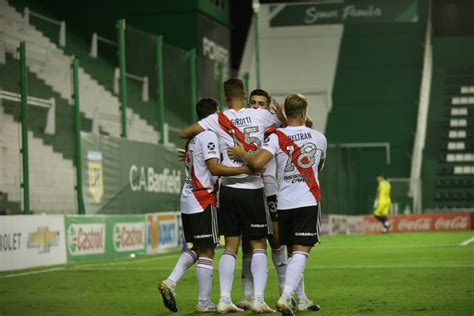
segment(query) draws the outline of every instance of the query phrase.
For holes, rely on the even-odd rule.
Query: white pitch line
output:
[[[144,267],[140,268],[130,267],[92,267],[88,265],[90,267],[81,266],[70,268],[59,267],[50,269],[41,270],[5,275],[0,276],[0,279],[29,275],[58,271],[167,271],[171,269],[168,267]],[[398,269],[421,268],[474,268],[474,265],[459,265],[453,264],[451,265],[364,265],[352,265],[354,266],[347,265],[325,266],[324,265],[306,266],[305,269],[314,270],[319,270],[317,269],[325,270],[366,269]],[[236,267],[235,270],[241,270],[241,267]]]
[[[446,265],[368,265],[362,266],[364,265],[344,266],[345,265],[337,266],[308,266],[304,268],[306,269],[315,270],[320,269],[324,269],[328,270],[335,269],[337,270],[342,269],[391,269],[422,268],[474,268],[474,265],[465,264],[453,264],[449,265],[450,264]]]
[[[322,250],[338,250],[342,249],[351,250],[372,249],[393,249],[402,248],[400,249],[407,248],[437,248],[452,247],[456,247],[459,245],[457,244],[421,244],[417,245],[384,245],[380,246],[358,247],[348,247],[344,246],[338,247],[339,246],[333,247],[316,246],[315,248],[317,251]]]
[[[84,268],[89,267],[114,265],[119,264],[129,264],[142,262],[146,262],[158,260],[168,259],[178,257],[181,255],[179,254],[174,254],[176,255],[161,256],[153,257],[138,259],[131,259],[128,261],[123,260],[112,262],[101,262],[88,264],[80,265],[76,266],[79,267]]]
[[[169,268],[100,268],[100,266],[107,266],[121,264],[127,264],[159,260],[175,258],[181,255],[179,254],[173,254],[175,255],[159,256],[149,258],[137,259],[132,259],[128,261],[102,262],[81,265],[71,268],[60,267],[42,270],[26,272],[4,275],[0,275],[0,279],[28,275],[38,274],[62,270],[69,271],[96,271],[117,270],[121,271],[132,270],[140,271],[151,270],[169,270]],[[370,265],[368,266],[307,266],[306,269],[375,269],[398,268],[474,268],[474,265]],[[420,245],[381,246],[365,247],[330,247],[326,248],[322,247],[317,250],[356,249],[369,249],[392,248],[426,248],[449,247],[457,246],[457,244],[422,244]],[[464,246],[474,242],[474,237],[461,243],[460,246]],[[93,268],[99,266],[99,268]],[[236,268],[238,271],[240,268]]]
[[[94,267],[86,268],[79,267],[75,268],[71,268],[66,270],[69,271],[160,271],[165,270],[170,271],[173,270],[169,267],[117,267],[102,267],[92,268]]]
[[[149,258],[145,258],[138,260],[131,259],[130,261],[124,261],[95,263],[82,265],[77,266],[77,268],[74,267],[70,268],[63,267],[59,267],[48,269],[26,272],[11,274],[4,275],[0,275],[0,279],[5,278],[9,278],[27,275],[38,274],[56,271],[82,270],[87,271],[89,267],[93,267],[105,265],[124,264],[128,264],[138,262],[148,261],[152,261],[172,258],[180,255],[174,255],[153,257]],[[122,270],[126,270],[128,268],[122,268]],[[95,269],[89,269],[93,271]]]
[[[334,270],[357,269],[392,269],[396,268],[400,269],[419,268],[474,268],[474,265],[459,265],[453,264],[455,265],[368,265],[362,266],[364,265],[345,266],[341,265],[337,266],[306,266],[305,269],[316,270],[320,269],[323,270]],[[168,271],[171,269],[168,267],[158,267],[136,268],[107,267],[101,268],[82,268],[78,267],[67,271]],[[241,267],[236,267],[235,270],[241,270]]]
[[[58,271],[64,270],[64,267],[56,267],[58,268],[53,268],[49,269],[32,271],[19,273],[4,275],[0,275],[0,279],[4,278],[8,278],[21,276],[37,274],[45,273],[49,272]]]
[[[474,237],[472,238],[471,238],[462,242],[460,245],[461,246],[467,246],[469,244],[474,242]]]

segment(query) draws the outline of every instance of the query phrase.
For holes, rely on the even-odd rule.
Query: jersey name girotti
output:
[[[216,205],[217,180],[218,176],[213,176],[207,166],[206,161],[213,158],[219,159],[220,155],[217,135],[211,131],[206,131],[197,135],[189,141],[186,149],[185,160],[185,171],[186,177],[181,196],[181,210],[183,214],[192,214],[201,212],[205,210],[208,205]]]
[[[267,150],[273,154],[276,158],[277,164],[277,171],[279,183],[279,190],[277,195],[278,207],[279,210],[293,209],[298,208],[318,205],[320,200],[320,194],[318,176],[318,166],[322,158],[325,159],[327,146],[326,138],[322,133],[304,126],[289,126],[287,127],[278,129],[266,139],[263,149]]]
[[[218,135],[220,148],[223,158],[222,165],[230,167],[240,167],[245,165],[244,161],[230,159],[227,152],[228,147],[236,146],[237,140],[245,147],[247,151],[256,152],[261,148],[264,138],[264,130],[273,126],[281,126],[277,116],[264,109],[244,108],[238,111],[231,109],[211,115],[204,119],[198,122],[203,129],[215,132]],[[222,177],[222,185],[235,188],[254,189],[262,188],[263,184],[261,176],[241,174],[241,175]]]

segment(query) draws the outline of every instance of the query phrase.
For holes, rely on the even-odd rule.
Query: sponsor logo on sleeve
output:
[[[211,142],[210,141],[207,145],[208,151],[208,153],[211,153],[215,154],[216,152],[215,147],[216,147],[215,143]]]

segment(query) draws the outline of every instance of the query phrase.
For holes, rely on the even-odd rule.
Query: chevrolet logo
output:
[[[46,253],[50,251],[50,247],[54,246],[58,246],[59,242],[59,231],[49,231],[49,227],[38,227],[37,232],[29,233],[28,235],[27,248],[38,248],[40,253]]]

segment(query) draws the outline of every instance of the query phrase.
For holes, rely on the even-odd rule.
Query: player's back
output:
[[[190,214],[201,211],[211,202],[216,202],[210,200],[213,194],[216,190],[217,176],[213,176],[206,164],[206,160],[213,158],[219,159],[219,151],[217,135],[211,131],[206,131],[197,135],[190,140],[187,145],[185,159],[185,173],[186,177],[181,196],[181,208],[183,213]]]
[[[276,133],[272,135],[269,141],[274,143],[276,151],[276,155],[279,185],[278,200],[278,209],[291,209],[315,205],[319,203],[320,195],[319,191],[318,168],[321,159],[325,159],[327,145],[325,136],[320,132],[302,125],[303,126],[290,126],[278,129]],[[276,149],[276,144],[278,144],[278,149]]]
[[[219,144],[223,159],[222,164],[231,167],[240,167],[246,164],[243,161],[230,159],[227,152],[227,148],[236,146],[238,140],[252,152],[256,152],[261,148],[264,138],[264,131],[269,127],[279,124],[278,118],[273,114],[266,110],[249,108],[243,108],[238,111],[233,109],[229,109],[221,113],[214,114],[200,121],[199,124],[206,130],[211,130],[217,133],[219,137]],[[222,185],[238,188],[262,188],[263,184],[260,176],[242,174],[236,176],[222,177]]]

